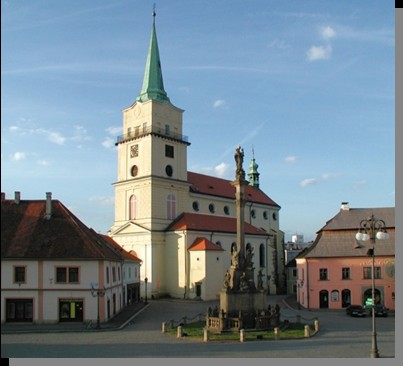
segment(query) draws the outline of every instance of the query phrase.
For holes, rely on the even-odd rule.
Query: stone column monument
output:
[[[248,314],[253,314],[259,311],[266,309],[266,295],[260,280],[258,283],[258,287],[256,287],[254,278],[253,255],[252,250],[245,250],[245,225],[244,216],[245,198],[244,196],[245,188],[249,183],[245,179],[245,172],[242,166],[244,154],[242,147],[237,146],[234,157],[236,164],[236,175],[235,179],[232,183],[236,190],[237,233],[237,239],[236,246],[231,254],[231,265],[225,275],[224,286],[220,293],[220,308],[228,317],[237,316],[242,313]]]

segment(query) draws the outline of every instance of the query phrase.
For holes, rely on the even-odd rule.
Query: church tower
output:
[[[252,186],[256,188],[259,188],[259,177],[260,173],[258,173],[258,165],[255,161],[254,152],[254,150],[252,150],[252,159],[249,166],[249,171],[248,175],[249,179],[249,184]]]
[[[189,144],[187,137],[182,133],[182,119],[183,111],[172,104],[164,88],[155,23],[155,12],[153,12],[153,22],[142,87],[138,96],[131,106],[123,110],[123,135],[119,136],[116,143],[118,158],[117,182],[113,183],[115,190],[115,220],[109,234],[127,250],[134,250],[139,258],[143,259],[142,278],[147,277],[151,287],[163,277],[164,237],[163,232],[176,216],[185,210],[189,184],[187,180],[187,148]]]

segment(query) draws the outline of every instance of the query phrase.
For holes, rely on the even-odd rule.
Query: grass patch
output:
[[[305,325],[300,323],[289,323],[287,328],[281,330],[280,335],[280,339],[293,339],[304,338],[305,330]],[[205,323],[204,321],[200,321],[182,325],[184,336],[203,340]],[[245,341],[260,340],[274,340],[275,338],[274,330],[245,330]],[[240,336],[239,332],[226,332],[218,334],[209,331],[209,341],[240,341]],[[168,333],[175,335],[177,334],[177,328],[169,329]]]

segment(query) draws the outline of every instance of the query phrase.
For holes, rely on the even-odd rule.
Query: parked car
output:
[[[365,317],[366,315],[366,311],[363,306],[359,305],[348,305],[346,309],[346,314],[351,316],[358,317]]]
[[[388,314],[388,310],[390,309],[386,308],[383,304],[375,304],[375,316],[382,317],[386,317]],[[372,314],[372,308],[369,308],[369,313]]]

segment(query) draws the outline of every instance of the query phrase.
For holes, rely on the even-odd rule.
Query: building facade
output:
[[[52,200],[51,193],[47,193],[46,200],[22,200],[19,192],[15,192],[15,199],[6,199],[3,192],[1,203],[1,322],[21,322],[46,323],[99,321],[103,322],[110,319],[124,307],[125,301],[123,287],[122,266],[128,253],[123,255],[122,250],[117,249],[116,244],[112,246],[100,235],[86,226],[58,200]],[[136,263],[137,271],[141,261],[131,258]],[[138,277],[137,286],[141,283]]]
[[[343,203],[339,213],[329,220],[323,228],[318,231],[317,236],[313,244],[296,257],[297,267],[297,301],[303,307],[309,309],[327,308],[332,309],[342,309],[351,304],[367,305],[372,298],[372,267],[374,263],[375,297],[376,303],[383,303],[387,308],[395,309],[395,208],[350,208],[348,203]],[[384,240],[377,240],[375,245],[370,241],[360,241],[356,239],[356,234],[362,221],[372,216],[385,222],[388,238]]]
[[[141,278],[148,280],[147,297],[153,297],[166,295],[188,298],[215,299],[221,289],[230,258],[231,249],[236,240],[236,228],[235,191],[231,181],[187,171],[187,150],[190,145],[188,137],[183,134],[183,110],[172,104],[164,88],[157,40],[154,13],[154,17],[142,88],[138,97],[131,106],[123,110],[123,135],[117,138],[118,169],[117,180],[114,184],[115,192],[115,221],[108,234],[128,251],[133,250],[143,261]],[[283,241],[284,236],[279,227],[279,214],[280,206],[260,190],[258,167],[253,156],[249,173],[250,184],[248,188],[247,219],[250,228],[247,239],[265,276],[265,285],[271,293],[285,292]]]

